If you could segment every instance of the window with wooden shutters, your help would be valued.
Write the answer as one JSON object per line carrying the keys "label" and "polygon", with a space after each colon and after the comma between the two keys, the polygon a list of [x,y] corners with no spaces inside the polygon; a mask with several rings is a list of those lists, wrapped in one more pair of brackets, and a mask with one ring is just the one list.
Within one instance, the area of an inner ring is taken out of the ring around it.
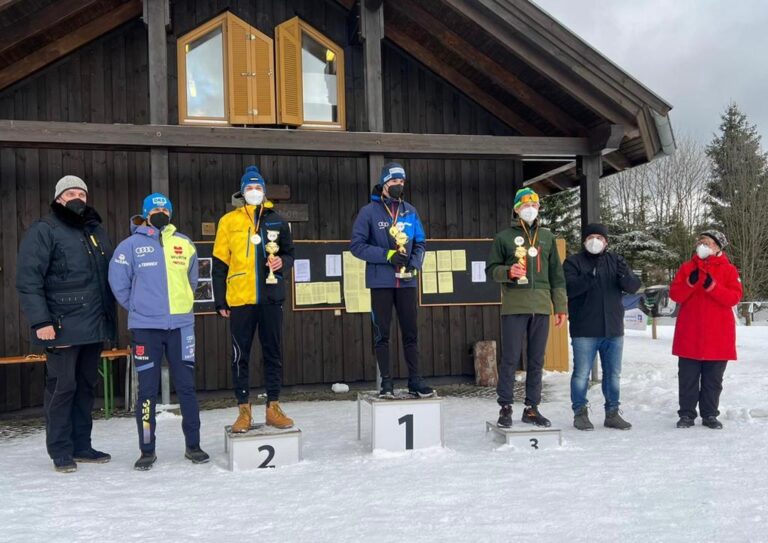
{"label": "window with wooden shutters", "polygon": [[226,12],[178,39],[177,56],[179,79],[179,122],[185,124],[230,124],[259,125],[276,123],[276,109],[274,71],[274,48],[272,39],[229,12]]}
{"label": "window with wooden shutters", "polygon": [[344,70],[344,60],[343,49],[312,27],[297,17],[283,23],[276,28],[278,71],[278,123],[309,128],[345,129]]}

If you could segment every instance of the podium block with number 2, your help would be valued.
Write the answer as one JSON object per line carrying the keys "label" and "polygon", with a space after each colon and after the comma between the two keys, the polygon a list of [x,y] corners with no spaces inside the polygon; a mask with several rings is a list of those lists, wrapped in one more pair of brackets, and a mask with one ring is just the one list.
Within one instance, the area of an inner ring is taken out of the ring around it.
{"label": "podium block with number 2", "polygon": [[301,430],[294,428],[282,430],[260,424],[256,424],[246,433],[232,433],[230,426],[225,427],[225,450],[228,454],[228,468],[232,471],[236,471],[263,468],[273,468],[300,462],[302,457],[301,446]]}
{"label": "podium block with number 2", "polygon": [[374,394],[359,394],[358,399],[358,440],[361,436],[362,404],[370,405],[371,415],[371,448],[392,451],[401,451],[444,446],[444,440],[442,414],[442,398],[434,398],[416,399],[408,397],[399,397],[395,399],[380,399]]}

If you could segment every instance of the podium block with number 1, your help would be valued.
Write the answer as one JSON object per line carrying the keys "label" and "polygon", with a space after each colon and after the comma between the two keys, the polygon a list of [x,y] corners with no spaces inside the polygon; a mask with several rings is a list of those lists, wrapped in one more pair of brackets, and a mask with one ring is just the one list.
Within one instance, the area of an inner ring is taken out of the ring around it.
{"label": "podium block with number 1", "polygon": [[407,395],[398,395],[393,399],[380,399],[376,393],[359,393],[358,398],[358,439],[361,439],[362,421],[362,408],[365,403],[371,407],[371,450],[401,451],[444,446],[444,438],[442,414],[442,398],[437,397],[420,399]]}

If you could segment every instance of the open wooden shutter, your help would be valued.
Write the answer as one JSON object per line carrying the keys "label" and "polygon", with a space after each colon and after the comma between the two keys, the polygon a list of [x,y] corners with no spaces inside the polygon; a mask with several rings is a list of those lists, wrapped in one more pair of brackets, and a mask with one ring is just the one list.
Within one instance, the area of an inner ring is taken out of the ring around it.
{"label": "open wooden shutter", "polygon": [[276,124],[276,111],[274,65],[274,47],[272,39],[255,29],[251,28],[252,35],[250,56],[252,68],[251,70],[254,75],[251,80],[253,119],[253,124]]}
{"label": "open wooden shutter", "polygon": [[297,126],[303,124],[303,104],[301,54],[301,35],[299,18],[295,17],[276,27],[278,62],[277,80],[278,84],[278,124],[293,125]]}
{"label": "open wooden shutter", "polygon": [[253,124],[253,105],[249,89],[251,81],[250,48],[251,27],[245,22],[228,12],[227,17],[227,36],[228,72],[229,123],[234,124]]}

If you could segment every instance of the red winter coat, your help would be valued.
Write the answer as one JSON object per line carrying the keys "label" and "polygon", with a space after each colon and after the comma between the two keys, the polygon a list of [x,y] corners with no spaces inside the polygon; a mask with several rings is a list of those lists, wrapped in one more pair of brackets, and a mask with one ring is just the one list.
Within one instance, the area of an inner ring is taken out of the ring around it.
{"label": "red winter coat", "polygon": [[[742,298],[742,285],[736,268],[728,259],[724,252],[717,256],[712,256],[702,260],[696,255],[690,260],[682,264],[675,277],[670,288],[670,298],[681,305],[675,329],[672,351],[675,356],[702,361],[736,360],[735,331],[735,320],[733,308]],[[692,286],[689,282],[689,276],[697,267],[699,271],[698,281]],[[708,273],[714,281],[705,289],[703,285]]]}

